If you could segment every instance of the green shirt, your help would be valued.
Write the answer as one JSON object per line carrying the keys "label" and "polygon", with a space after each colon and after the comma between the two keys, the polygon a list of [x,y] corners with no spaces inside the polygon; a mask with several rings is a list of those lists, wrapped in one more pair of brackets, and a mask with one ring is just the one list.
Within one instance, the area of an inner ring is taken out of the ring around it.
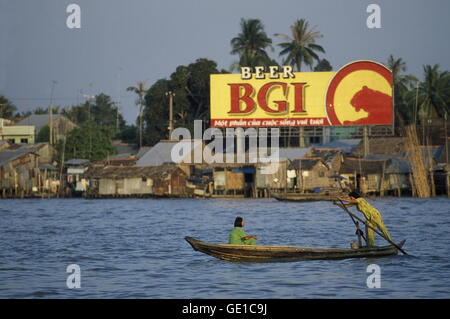
{"label": "green shirt", "polygon": [[229,244],[246,245],[256,244],[256,240],[253,239],[245,240],[246,234],[243,228],[241,227],[234,227],[229,236]]}

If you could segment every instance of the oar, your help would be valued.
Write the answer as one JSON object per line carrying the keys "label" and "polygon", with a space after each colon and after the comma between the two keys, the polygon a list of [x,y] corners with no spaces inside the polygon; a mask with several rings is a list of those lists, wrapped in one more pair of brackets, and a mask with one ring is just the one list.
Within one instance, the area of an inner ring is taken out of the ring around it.
{"label": "oar", "polygon": [[391,240],[388,238],[384,236],[384,235],[374,228],[366,223],[365,221],[361,219],[357,216],[350,212],[341,200],[339,198],[339,200],[341,203],[341,205],[340,205],[349,215],[353,217],[357,220],[361,222],[365,225],[383,238],[387,241],[394,246],[405,255],[409,255],[404,250]]}
{"label": "oar", "polygon": [[[355,226],[357,229],[358,231],[359,229],[359,225],[358,223],[350,213],[349,215],[350,217],[355,225]],[[367,241],[364,235],[365,234],[361,234],[362,237],[366,243],[367,245]],[[345,207],[344,203],[340,200],[341,204],[341,205]],[[349,212],[348,209],[347,212]],[[334,200],[333,202],[335,202]]]}

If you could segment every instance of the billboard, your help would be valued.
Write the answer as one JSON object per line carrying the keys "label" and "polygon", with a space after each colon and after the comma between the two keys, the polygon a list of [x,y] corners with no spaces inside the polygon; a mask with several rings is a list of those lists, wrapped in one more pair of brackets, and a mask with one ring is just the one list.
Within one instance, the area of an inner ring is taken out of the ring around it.
{"label": "billboard", "polygon": [[392,75],[391,71],[381,64],[373,61],[355,61],[346,65],[336,72],[292,72],[291,66],[277,67],[269,67],[242,68],[241,74],[212,74],[210,88],[211,92],[210,109],[212,127],[271,127],[294,126],[343,126],[366,125],[393,125],[393,106]]}

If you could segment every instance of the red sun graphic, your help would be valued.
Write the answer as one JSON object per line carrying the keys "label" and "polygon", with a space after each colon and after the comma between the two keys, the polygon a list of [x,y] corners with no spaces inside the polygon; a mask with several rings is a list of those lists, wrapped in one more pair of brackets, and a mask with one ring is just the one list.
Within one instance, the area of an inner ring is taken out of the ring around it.
{"label": "red sun graphic", "polygon": [[349,102],[356,112],[362,110],[368,113],[366,117],[355,120],[339,120],[335,104],[336,91],[342,81],[353,72],[364,70],[376,72],[383,77],[392,89],[392,72],[384,66],[378,63],[370,61],[358,61],[349,64],[340,69],[333,78],[329,84],[326,96],[326,108],[328,117],[331,124],[336,126],[349,125],[391,125],[393,121],[393,107],[392,96],[389,95],[370,87],[370,83],[361,86],[357,92],[353,96]]}

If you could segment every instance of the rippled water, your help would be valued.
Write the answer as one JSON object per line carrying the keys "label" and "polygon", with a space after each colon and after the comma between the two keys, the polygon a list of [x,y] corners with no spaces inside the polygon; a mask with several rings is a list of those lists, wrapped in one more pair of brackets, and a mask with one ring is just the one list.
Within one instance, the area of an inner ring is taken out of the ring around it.
{"label": "rippled water", "polygon": [[[353,259],[337,261],[305,261],[289,263],[249,264],[228,263],[194,251],[183,238],[189,235],[208,242],[226,242],[235,217],[239,215],[245,217],[247,233],[258,235],[258,244],[335,247],[349,247],[349,243],[355,239],[353,224],[346,213],[327,202],[305,203],[286,203],[273,200],[84,200],[80,199],[42,200],[0,200],[0,297],[6,298],[236,298],[450,298],[450,200],[442,198],[424,200],[409,198],[382,198],[371,202],[383,212],[384,222],[396,241],[407,239],[404,249],[415,257],[399,256],[374,259]],[[381,289],[369,289],[366,284],[367,266],[375,263],[381,267]],[[81,289],[68,289],[66,266],[77,263],[81,269]],[[378,237],[377,243],[384,244]]]}

